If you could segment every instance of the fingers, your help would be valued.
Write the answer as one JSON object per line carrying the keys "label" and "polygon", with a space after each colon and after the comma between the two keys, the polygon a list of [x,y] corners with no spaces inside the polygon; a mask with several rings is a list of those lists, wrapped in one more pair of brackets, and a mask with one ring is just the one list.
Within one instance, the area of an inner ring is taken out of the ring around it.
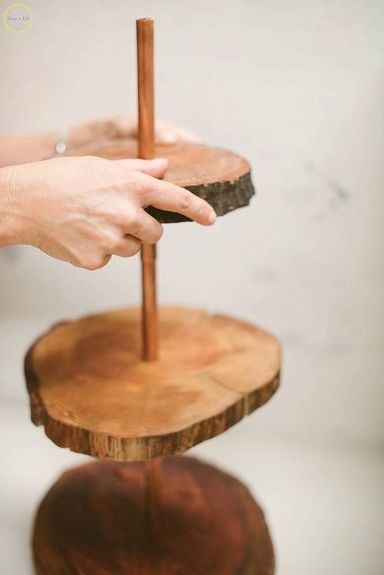
{"label": "fingers", "polygon": [[[157,120],[155,127],[155,139],[157,143],[171,144],[179,142],[201,143],[202,140],[196,135],[190,131],[163,120]],[[105,131],[109,137],[118,137],[122,138],[129,137],[138,137],[138,127],[137,116],[134,114],[128,114],[106,119],[103,123],[108,127],[108,131],[105,127]]]}
{"label": "fingers", "polygon": [[113,255],[116,255],[122,257],[130,257],[136,254],[140,251],[141,247],[141,242],[136,238],[127,234],[124,238],[122,238],[119,244],[117,244],[113,251]]}
{"label": "fingers", "polygon": [[113,160],[116,165],[120,165],[122,168],[127,169],[135,170],[149,175],[156,178],[162,178],[167,170],[169,165],[169,161],[164,158],[157,158],[152,160],[134,159]]}
{"label": "fingers", "polygon": [[170,144],[180,142],[201,143],[202,140],[196,135],[188,130],[179,127],[167,122],[160,120],[156,122],[155,134],[156,142]]}
{"label": "fingers", "polygon": [[158,221],[143,210],[140,207],[137,217],[130,219],[129,226],[129,230],[126,232],[145,243],[151,243],[149,244],[157,243],[161,239],[163,232],[163,226]]}
{"label": "fingers", "polygon": [[134,237],[128,235],[118,240],[113,242],[113,246],[110,247],[109,253],[107,253],[103,250],[95,250],[93,246],[88,247],[86,251],[78,256],[74,257],[73,256],[60,258],[71,263],[76,266],[90,271],[94,271],[102,268],[108,264],[113,254],[114,255],[127,258],[136,255],[140,250],[142,244],[140,240]]}
{"label": "fingers", "polygon": [[125,115],[121,115],[110,119],[113,123],[115,128],[117,137],[123,138],[132,137],[137,137],[137,128],[138,122],[136,114],[127,114]]}
{"label": "fingers", "polygon": [[88,254],[87,256],[74,261],[71,259],[66,260],[74,265],[90,271],[94,271],[100,269],[106,265],[107,265],[111,258],[111,254]]}
{"label": "fingers", "polygon": [[[138,199],[142,207],[153,206],[165,210],[179,213],[203,225],[210,225],[214,223],[216,219],[216,215],[212,207],[204,200],[185,189],[167,182],[157,179],[163,175],[168,165],[168,161],[163,159],[151,160],[126,159],[122,160],[115,160],[114,163],[126,169],[142,170],[137,183],[138,187]],[[142,233],[146,226],[138,228],[137,233],[131,234],[147,242],[154,243],[142,237]]]}
{"label": "fingers", "polygon": [[210,225],[214,223],[216,219],[216,214],[212,207],[204,200],[185,189],[167,182],[155,179],[142,174],[142,187],[144,191],[139,198],[143,207],[152,206],[164,210],[175,212],[183,215],[203,225]]}
{"label": "fingers", "polygon": [[127,220],[126,229],[122,232],[127,231],[122,237],[109,237],[107,242],[108,246],[107,250],[112,254],[122,257],[129,257],[135,255],[140,249],[142,243],[146,243],[153,244],[159,241],[163,233],[163,226],[155,219],[140,208],[136,217],[130,216]]}

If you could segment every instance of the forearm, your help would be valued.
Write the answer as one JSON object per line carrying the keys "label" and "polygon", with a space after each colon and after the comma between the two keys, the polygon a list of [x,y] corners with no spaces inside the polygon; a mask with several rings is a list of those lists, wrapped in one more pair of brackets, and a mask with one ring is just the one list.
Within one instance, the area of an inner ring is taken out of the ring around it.
{"label": "forearm", "polygon": [[[0,136],[0,167],[34,162],[51,158],[55,155],[55,148],[60,134],[54,130],[41,133],[17,135]],[[116,138],[137,138],[137,120],[134,114],[88,121],[72,127],[68,132],[65,139],[67,150],[78,148],[92,144],[97,145]],[[156,131],[155,135],[157,143],[173,144],[177,142],[200,142],[198,138],[189,132],[160,120],[156,125]]]}
{"label": "forearm", "polygon": [[26,163],[42,160],[52,157],[55,151],[55,146],[58,135],[56,131],[47,131],[47,132],[35,134],[10,135],[6,136],[0,136],[0,167]]}
{"label": "forearm", "polygon": [[[58,131],[53,130],[45,132],[34,134],[8,135],[0,136],[0,168],[6,166],[35,162],[51,158],[55,155],[55,148],[59,135]],[[70,149],[111,138],[115,138],[121,135],[128,135],[133,134],[135,127],[135,120],[130,117],[124,117],[123,127],[117,124],[117,121],[110,119],[92,121],[83,123],[70,129],[67,134],[66,141],[67,148]],[[123,128],[127,133],[119,134]]]}

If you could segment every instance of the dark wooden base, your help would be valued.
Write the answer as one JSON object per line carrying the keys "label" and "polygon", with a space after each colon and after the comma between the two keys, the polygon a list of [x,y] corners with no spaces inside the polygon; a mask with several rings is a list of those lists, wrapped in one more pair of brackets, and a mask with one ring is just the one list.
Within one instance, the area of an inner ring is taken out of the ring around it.
{"label": "dark wooden base", "polygon": [[275,572],[273,548],[263,514],[245,486],[236,479],[207,464],[191,458],[176,456],[138,463],[122,463],[101,460],[65,472],[45,497],[38,510],[33,533],[33,555],[36,575],[271,575]]}

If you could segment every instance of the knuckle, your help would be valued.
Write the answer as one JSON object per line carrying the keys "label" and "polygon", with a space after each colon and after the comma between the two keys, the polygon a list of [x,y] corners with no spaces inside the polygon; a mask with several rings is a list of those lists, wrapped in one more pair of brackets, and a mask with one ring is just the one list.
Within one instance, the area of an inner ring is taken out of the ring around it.
{"label": "knuckle", "polygon": [[124,185],[127,190],[129,190],[130,196],[139,199],[141,198],[149,191],[150,187],[147,181],[142,173],[131,168],[124,173]]}
{"label": "knuckle", "polygon": [[162,225],[160,224],[158,224],[154,239],[156,243],[157,242],[160,240],[163,235],[164,229]]}
{"label": "knuckle", "polygon": [[191,205],[191,192],[185,189],[184,189],[180,192],[179,205],[181,210],[187,210]]}
{"label": "knuckle", "polygon": [[122,228],[126,223],[128,216],[127,211],[124,207],[117,204],[111,204],[113,205],[108,204],[103,206],[101,211],[101,215],[104,222],[114,227],[118,228]]}
{"label": "knuckle", "polygon": [[119,228],[123,228],[126,224],[127,220],[127,217],[123,210],[113,210],[110,214],[109,220],[111,224],[112,224]]}
{"label": "knuckle", "polygon": [[130,251],[131,251],[131,255],[135,255],[140,251],[141,247],[141,243],[137,240],[138,241],[133,242]]}
{"label": "knuckle", "polygon": [[105,256],[99,255],[95,255],[97,256],[90,256],[83,260],[82,265],[83,268],[92,271],[99,269],[105,266],[108,261],[109,258]]}
{"label": "knuckle", "polygon": [[120,237],[117,233],[109,232],[105,232],[100,234],[98,240],[97,245],[100,250],[104,253],[108,254],[113,252],[120,244]]}
{"label": "knuckle", "polygon": [[140,225],[141,219],[139,210],[131,210],[125,217],[125,225],[131,228],[135,228]]}
{"label": "knuckle", "polygon": [[119,249],[118,255],[120,255],[123,257],[130,257],[135,255],[140,251],[141,247],[141,242],[135,238],[126,238],[124,245]]}
{"label": "knuckle", "polygon": [[133,209],[128,213],[130,214],[126,214],[125,223],[125,227],[126,229],[134,231],[140,229],[142,225],[142,220],[141,215],[139,210],[135,210]]}
{"label": "knuckle", "polygon": [[105,251],[109,253],[113,253],[118,249],[121,244],[121,240],[119,238],[113,237],[112,238],[108,238],[108,239],[105,246]]}

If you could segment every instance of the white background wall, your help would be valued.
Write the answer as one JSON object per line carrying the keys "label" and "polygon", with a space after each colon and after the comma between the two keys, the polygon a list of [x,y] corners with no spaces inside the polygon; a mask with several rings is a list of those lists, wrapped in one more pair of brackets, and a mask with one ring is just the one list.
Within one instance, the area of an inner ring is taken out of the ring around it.
{"label": "white background wall", "polygon": [[[379,0],[206,1],[30,0],[35,22],[28,33],[12,34],[0,28],[0,119],[2,132],[34,131],[54,127],[62,128],[86,119],[135,109],[135,59],[134,18],[146,15],[156,18],[157,114],[191,128],[210,142],[241,152],[251,161],[258,195],[249,208],[226,216],[210,231],[188,224],[169,226],[160,246],[160,300],[227,312],[267,326],[281,338],[285,352],[282,390],[270,405],[246,423],[260,433],[296,434],[336,440],[383,441],[382,329],[381,324],[383,278],[381,229],[383,204],[383,124],[384,4]],[[0,256],[0,397],[26,400],[21,371],[23,352],[36,335],[56,320],[106,308],[139,303],[138,261],[115,261],[101,272],[85,272],[50,259],[31,248],[6,249]]]}

